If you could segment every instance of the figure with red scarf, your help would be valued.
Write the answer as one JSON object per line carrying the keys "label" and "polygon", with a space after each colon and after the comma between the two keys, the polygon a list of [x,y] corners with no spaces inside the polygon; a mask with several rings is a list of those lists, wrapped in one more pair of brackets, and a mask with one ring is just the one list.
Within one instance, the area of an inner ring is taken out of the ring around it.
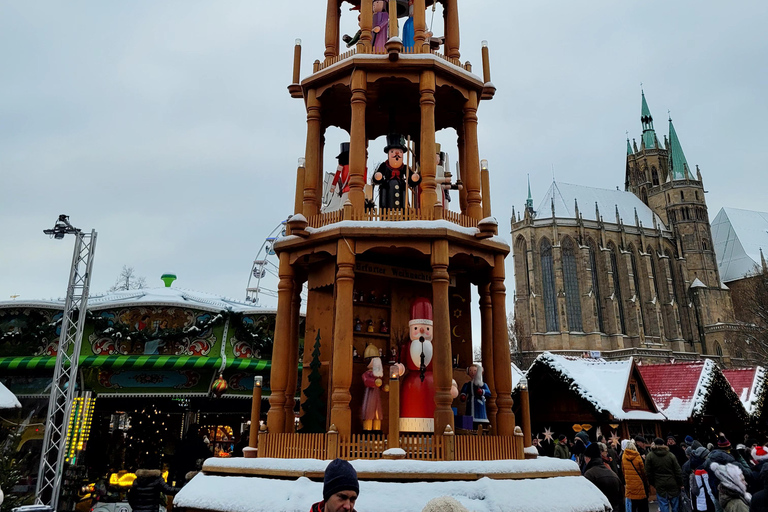
{"label": "figure with red scarf", "polygon": [[414,187],[420,183],[420,175],[413,173],[409,173],[409,169],[404,163],[404,154],[407,149],[402,135],[390,134],[387,138],[387,146],[383,149],[388,156],[387,161],[379,165],[372,179],[372,183],[379,186],[379,209],[405,209],[405,199],[407,191],[406,180],[409,186]]}
{"label": "figure with red scarf", "polygon": [[416,298],[412,304],[411,309],[411,318],[409,325],[410,341],[400,353],[408,372],[401,384],[401,398],[400,431],[405,432],[434,432],[435,391],[432,371],[433,347],[432,343],[433,333],[433,315],[431,302],[425,298]]}

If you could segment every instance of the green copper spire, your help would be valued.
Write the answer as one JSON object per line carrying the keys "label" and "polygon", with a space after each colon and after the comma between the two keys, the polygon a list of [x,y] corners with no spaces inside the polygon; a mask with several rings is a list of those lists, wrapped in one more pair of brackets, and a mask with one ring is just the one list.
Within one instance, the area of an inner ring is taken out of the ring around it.
{"label": "green copper spire", "polygon": [[642,143],[643,149],[654,149],[658,147],[653,124],[653,119],[651,114],[643,91],[641,91],[642,99],[641,119],[643,130]]}
{"label": "green copper spire", "polygon": [[669,171],[673,180],[681,180],[686,178],[686,172],[689,172],[688,164],[672,122],[671,117],[669,120]]}
{"label": "green copper spire", "polygon": [[627,154],[628,156],[633,154],[633,151],[628,137],[627,140]]}
{"label": "green copper spire", "polygon": [[528,174],[528,197],[526,201],[526,209],[532,211],[533,211],[533,201],[531,192],[530,181],[530,177]]}

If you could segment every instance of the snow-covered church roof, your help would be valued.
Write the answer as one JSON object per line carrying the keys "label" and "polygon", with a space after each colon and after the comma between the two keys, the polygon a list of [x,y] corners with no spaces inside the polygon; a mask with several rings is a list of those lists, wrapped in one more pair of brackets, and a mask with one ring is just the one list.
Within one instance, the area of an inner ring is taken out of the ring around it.
{"label": "snow-covered church roof", "polygon": [[762,248],[764,252],[768,251],[768,213],[732,208],[721,208],[711,225],[713,239],[713,243],[722,280],[726,283],[743,278],[748,275],[753,275],[756,269],[761,267],[760,249]]}
{"label": "snow-covered church roof", "polygon": [[568,384],[570,389],[589,402],[600,412],[604,411],[609,413],[618,420],[665,420],[664,415],[658,412],[639,410],[624,410],[623,406],[634,362],[632,358],[624,360],[608,361],[601,359],[593,359],[563,356],[547,352],[538,356],[526,374],[530,376],[534,374],[537,366],[545,366],[558,373]]}
{"label": "snow-covered church roof", "polygon": [[0,382],[0,409],[4,409],[21,408],[21,405],[15,395],[9,390]]}
{"label": "snow-covered church roof", "polygon": [[615,224],[616,209],[618,208],[619,215],[625,225],[635,225],[635,210],[642,225],[647,228],[653,228],[655,219],[657,224],[665,230],[665,225],[659,216],[631,192],[598,188],[559,182],[553,182],[543,199],[539,203],[536,213],[536,219],[552,218],[552,203],[554,198],[555,216],[559,218],[576,218],[575,207],[577,201],[580,214],[584,220],[597,221],[595,207],[597,203],[601,216],[606,223]]}

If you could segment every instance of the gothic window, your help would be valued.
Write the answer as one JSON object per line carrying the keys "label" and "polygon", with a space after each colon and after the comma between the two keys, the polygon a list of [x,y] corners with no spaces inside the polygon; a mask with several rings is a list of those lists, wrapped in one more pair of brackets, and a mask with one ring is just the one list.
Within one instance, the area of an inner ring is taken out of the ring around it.
{"label": "gothic window", "polygon": [[600,332],[605,332],[603,316],[603,304],[601,298],[598,274],[597,257],[597,248],[595,243],[592,239],[588,239],[589,254],[590,260],[592,288],[597,306],[597,314],[598,328]]}
{"label": "gothic window", "polygon": [[527,245],[525,240],[523,237],[519,237],[517,241],[517,254],[519,261],[515,262],[519,265],[517,270],[519,270],[521,274],[524,274],[524,278],[523,282],[525,287],[522,291],[526,297],[530,295],[530,290],[529,271],[527,253]]}
{"label": "gothic window", "polygon": [[674,210],[670,210],[669,213],[669,217],[671,222],[676,222],[676,213]]}
{"label": "gothic window", "polygon": [[681,201],[684,201],[685,200],[684,195],[684,190],[683,192],[681,189],[680,194]]}
{"label": "gothic window", "polygon": [[715,342],[715,347],[714,345],[716,355],[720,356],[721,358],[723,355],[723,351],[721,345],[717,342]]}
{"label": "gothic window", "polygon": [[644,315],[644,301],[643,301],[640,283],[640,277],[638,273],[638,269],[634,247],[630,246],[630,252],[631,270],[632,270],[636,296],[638,302],[640,306],[641,320],[642,326],[641,324],[640,328],[641,333],[644,329],[645,320]]}
{"label": "gothic window", "polygon": [[672,281],[672,286],[675,299],[678,302],[680,302],[680,296],[678,283],[677,278],[677,274],[676,267],[677,263],[674,256],[670,252],[670,251],[666,249],[665,254],[669,259],[670,277]]}
{"label": "gothic window", "polygon": [[695,191],[695,197],[698,202],[699,198],[698,191]]}
{"label": "gothic window", "polygon": [[658,173],[655,167],[652,167],[652,181],[654,186],[658,186],[659,184],[659,178]]}
{"label": "gothic window", "polygon": [[544,238],[541,242],[540,247],[540,253],[542,273],[543,294],[545,309],[546,328],[548,332],[555,332],[559,331],[558,319],[555,290],[555,282],[553,262],[552,246],[548,239]]}
{"label": "gothic window", "polygon": [[661,297],[659,293],[658,277],[657,273],[656,260],[656,256],[655,252],[652,247],[649,246],[647,251],[650,255],[650,261],[654,287],[655,296],[656,296],[658,300],[661,300]]}
{"label": "gothic window", "polygon": [[641,198],[643,202],[647,205],[648,205],[648,198],[647,193],[645,188],[644,187],[641,191]]}
{"label": "gothic window", "polygon": [[686,215],[686,220],[691,220],[690,210],[687,206],[685,209]]}
{"label": "gothic window", "polygon": [[618,305],[620,326],[619,326],[621,334],[626,334],[626,327],[624,311],[624,307],[619,280],[618,266],[615,246],[610,243],[608,248],[610,252],[611,270],[613,279],[614,291],[614,297]]}
{"label": "gothic window", "polygon": [[576,258],[573,241],[567,237],[562,241],[563,257],[563,267],[566,303],[566,309],[569,327],[569,331],[575,331],[579,332],[583,331],[579,288]]}
{"label": "gothic window", "polygon": [[704,251],[708,251],[709,250],[709,246],[708,241],[705,237],[703,240],[702,238],[702,247]]}

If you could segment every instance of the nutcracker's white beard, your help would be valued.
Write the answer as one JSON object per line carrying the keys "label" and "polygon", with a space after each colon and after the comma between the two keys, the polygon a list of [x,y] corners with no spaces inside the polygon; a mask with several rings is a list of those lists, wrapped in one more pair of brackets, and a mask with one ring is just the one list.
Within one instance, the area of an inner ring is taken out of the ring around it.
{"label": "nutcracker's white beard", "polygon": [[372,367],[371,369],[374,376],[380,378],[384,377],[383,366],[380,358],[376,357],[371,361]]}
{"label": "nutcracker's white beard", "polygon": [[417,339],[411,341],[410,348],[410,356],[415,365],[418,366],[421,364],[421,360],[422,348],[424,353],[424,365],[428,366],[432,359],[433,355],[433,346],[431,340],[426,340],[422,343]]}
{"label": "nutcracker's white beard", "polygon": [[473,379],[473,383],[474,385],[482,387],[484,383],[483,380],[483,370],[482,366],[478,365],[475,367],[477,368],[477,372],[474,378]]}

